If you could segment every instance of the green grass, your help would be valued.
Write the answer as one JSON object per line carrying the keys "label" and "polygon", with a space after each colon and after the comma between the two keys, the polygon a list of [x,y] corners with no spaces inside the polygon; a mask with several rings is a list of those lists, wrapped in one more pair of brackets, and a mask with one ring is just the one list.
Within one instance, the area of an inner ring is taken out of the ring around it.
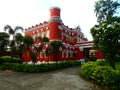
{"label": "green grass", "polygon": [[116,62],[116,66],[115,64],[117,70],[120,70],[120,62]]}

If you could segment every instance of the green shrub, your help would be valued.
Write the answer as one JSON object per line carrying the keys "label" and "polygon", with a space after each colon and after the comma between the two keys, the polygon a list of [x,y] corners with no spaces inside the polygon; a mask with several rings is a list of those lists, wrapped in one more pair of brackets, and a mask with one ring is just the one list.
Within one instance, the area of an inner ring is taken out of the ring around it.
{"label": "green shrub", "polygon": [[1,67],[2,70],[9,69],[11,69],[15,71],[22,72],[36,73],[39,72],[45,72],[53,70],[55,70],[68,67],[82,64],[79,62],[81,61],[65,61],[67,62],[63,62],[51,63],[45,63],[37,65],[33,64],[27,64],[13,63],[3,63]]}
{"label": "green shrub", "polygon": [[120,55],[116,55],[115,58],[116,61],[119,62],[120,62]]}
{"label": "green shrub", "polygon": [[23,72],[27,72],[32,73],[38,72],[38,71],[37,67],[33,64],[33,65],[26,64],[23,69],[24,69]]}
{"label": "green shrub", "polygon": [[103,60],[98,60],[94,62],[99,66],[108,66],[109,64],[107,61]]}
{"label": "green shrub", "polygon": [[82,70],[81,74],[87,78],[87,79],[91,79],[100,84],[110,88],[113,89],[117,90],[120,89],[120,82],[119,84],[120,80],[120,71],[119,70],[115,70],[111,67],[107,65],[109,64],[104,61],[97,61],[95,62],[90,62],[83,64],[81,70],[82,68]]}
{"label": "green shrub", "polygon": [[84,64],[83,64],[81,68],[82,72],[81,70],[81,74],[87,78],[87,79],[91,79],[91,77],[95,67],[97,66],[96,63],[92,62],[88,62]]}
{"label": "green shrub", "polygon": [[13,60],[11,60],[11,56],[3,56],[1,57],[0,58],[0,64],[7,63],[22,63],[22,59],[14,57],[13,56]]}

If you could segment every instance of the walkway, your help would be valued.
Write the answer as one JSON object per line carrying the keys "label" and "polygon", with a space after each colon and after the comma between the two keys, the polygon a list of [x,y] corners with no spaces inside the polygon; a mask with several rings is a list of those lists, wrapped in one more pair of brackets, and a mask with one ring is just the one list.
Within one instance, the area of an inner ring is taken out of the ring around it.
{"label": "walkway", "polygon": [[53,71],[44,73],[32,73],[34,74],[29,73],[15,72],[8,72],[0,71],[0,90],[106,90],[102,88],[100,88],[100,87],[93,84],[84,80],[79,76],[80,70],[80,66],[76,66],[78,67],[73,67],[60,70]]}

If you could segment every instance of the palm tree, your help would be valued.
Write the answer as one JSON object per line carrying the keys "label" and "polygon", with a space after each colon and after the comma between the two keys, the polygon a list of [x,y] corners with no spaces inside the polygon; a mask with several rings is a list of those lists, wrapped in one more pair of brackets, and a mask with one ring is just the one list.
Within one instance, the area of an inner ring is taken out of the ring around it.
{"label": "palm tree", "polygon": [[37,57],[37,56],[32,49],[31,51],[31,47],[32,48],[34,43],[34,39],[32,37],[28,36],[27,35],[24,39],[24,48],[25,46],[24,52],[28,51],[30,55],[30,57],[35,64]]}
{"label": "palm tree", "polygon": [[35,64],[38,56],[38,54],[37,50],[33,50],[30,52],[30,56],[32,59],[33,64]]}
{"label": "palm tree", "polygon": [[13,55],[16,51],[16,47],[15,36],[17,31],[19,30],[23,31],[23,28],[19,26],[16,26],[14,30],[10,25],[6,25],[4,28],[5,31],[9,30],[8,31],[8,32],[11,36],[12,34],[12,40],[10,42],[10,46],[9,44],[10,48],[11,56],[11,61],[13,59]]}
{"label": "palm tree", "polygon": [[[35,38],[37,39],[36,40],[41,43],[37,48],[36,46],[36,49],[38,53],[43,52],[42,50],[43,46],[49,44],[49,38],[45,37],[41,38],[40,36]],[[46,48],[45,53],[47,57],[48,55],[47,54],[48,48]],[[49,62],[49,57],[48,59],[48,64]]]}
{"label": "palm tree", "polygon": [[8,31],[8,33],[13,36],[13,41],[14,39],[14,37],[17,31],[20,30],[23,32],[24,29],[22,27],[18,26],[17,26],[13,29],[10,25],[6,25],[4,28],[5,31],[9,30]]}
{"label": "palm tree", "polygon": [[24,42],[26,48],[24,49],[29,50],[30,48],[34,43],[34,41],[32,37],[28,36],[25,37],[23,42]]}
{"label": "palm tree", "polygon": [[49,39],[46,37],[43,38],[39,37],[36,39],[40,41],[38,42],[42,42],[41,43],[37,49],[39,53],[40,52],[41,52],[44,45],[48,43],[49,43]]}
{"label": "palm tree", "polygon": [[47,37],[43,37],[45,38],[42,38],[42,43],[46,43],[50,41],[49,40]]}
{"label": "palm tree", "polygon": [[17,48],[15,49],[17,49],[17,53],[19,53],[20,57],[21,59],[22,57],[22,55],[25,50],[24,43],[23,45],[24,37],[21,33],[17,33],[15,36],[15,40]]}

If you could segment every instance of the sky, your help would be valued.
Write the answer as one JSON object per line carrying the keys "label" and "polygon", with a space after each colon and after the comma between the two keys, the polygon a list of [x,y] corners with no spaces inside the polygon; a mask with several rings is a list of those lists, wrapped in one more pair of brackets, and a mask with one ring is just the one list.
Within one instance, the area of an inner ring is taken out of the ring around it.
{"label": "sky", "polygon": [[61,8],[61,18],[64,24],[70,27],[70,28],[74,28],[78,26],[78,24],[81,28],[81,29],[85,36],[86,37],[91,41],[92,39],[92,37],[90,33],[90,28],[91,28],[97,23],[96,21],[96,17],[94,11],[94,7],[95,1],[99,1],[97,0],[0,0],[0,31],[3,31],[4,26],[7,24],[13,27],[14,28],[16,26],[22,26],[24,29],[35,25],[41,23],[45,22],[43,21],[48,21],[50,18],[50,13],[49,9],[54,6]]}

